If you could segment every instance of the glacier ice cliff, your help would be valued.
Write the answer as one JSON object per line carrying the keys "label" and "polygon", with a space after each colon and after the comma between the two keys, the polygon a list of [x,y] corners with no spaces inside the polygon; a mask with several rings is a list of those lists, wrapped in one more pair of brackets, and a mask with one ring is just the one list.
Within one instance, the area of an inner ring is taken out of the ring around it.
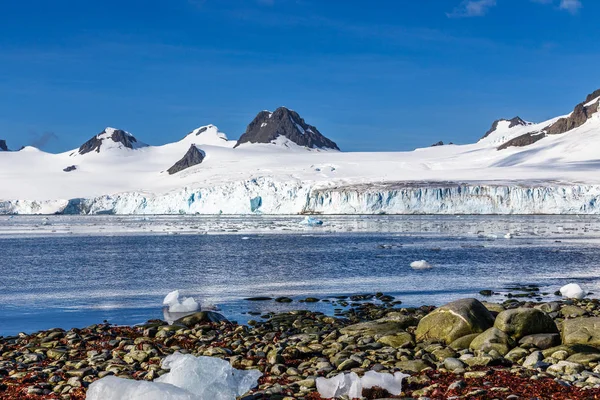
{"label": "glacier ice cliff", "polygon": [[258,178],[249,180],[206,187],[188,187],[163,194],[132,192],[88,198],[57,200],[0,200],[0,214],[255,214],[586,214],[600,214],[600,185],[571,184],[558,182],[505,182],[501,183],[419,182],[398,182],[358,184],[328,187],[308,182],[294,181],[279,181],[268,178]]}

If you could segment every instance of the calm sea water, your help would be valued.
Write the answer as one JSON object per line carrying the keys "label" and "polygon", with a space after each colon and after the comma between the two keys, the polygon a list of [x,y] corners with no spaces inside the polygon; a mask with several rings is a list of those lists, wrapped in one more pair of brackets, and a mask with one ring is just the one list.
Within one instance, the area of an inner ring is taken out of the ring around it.
{"label": "calm sea water", "polygon": [[[0,335],[11,335],[22,331],[29,332],[56,327],[84,326],[105,320],[117,324],[135,324],[154,318],[162,318],[161,300],[170,291],[177,289],[201,302],[217,305],[228,318],[242,322],[249,318],[248,311],[259,312],[278,311],[295,308],[312,308],[331,313],[327,303],[305,304],[295,302],[283,305],[273,302],[247,302],[244,298],[255,296],[289,296],[296,300],[311,296],[323,299],[336,295],[383,292],[394,296],[408,306],[428,304],[438,305],[456,298],[476,296],[481,289],[492,289],[503,293],[495,299],[501,300],[508,287],[517,284],[539,284],[543,292],[552,293],[565,283],[576,282],[593,292],[600,292],[600,252],[596,218],[466,217],[461,220],[449,217],[377,217],[371,228],[329,231],[325,229],[297,229],[297,218],[269,220],[257,218],[254,224],[244,219],[244,229],[231,229],[231,234],[150,234],[145,231],[122,230],[123,219],[47,219],[16,218],[0,222]],[[78,224],[96,227],[82,234],[66,234],[42,228],[50,226],[74,226]],[[425,259],[435,268],[418,271],[410,268],[410,262]],[[337,217],[335,226],[356,226],[356,217]],[[285,227],[272,234],[248,227],[271,226],[275,223]],[[199,221],[168,219],[170,228]],[[208,223],[219,227],[219,219],[202,219],[199,224]],[[516,235],[510,240],[502,237],[508,230]],[[151,220],[151,224],[163,226],[165,221]],[[37,227],[43,232],[35,236]]]}

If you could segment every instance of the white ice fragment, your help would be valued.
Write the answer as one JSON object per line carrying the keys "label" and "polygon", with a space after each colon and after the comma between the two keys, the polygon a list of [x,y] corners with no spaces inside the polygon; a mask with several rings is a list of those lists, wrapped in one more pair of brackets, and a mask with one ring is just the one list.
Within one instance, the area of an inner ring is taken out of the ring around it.
{"label": "white ice fragment", "polygon": [[322,221],[310,216],[306,216],[300,223],[301,225],[312,226],[319,226],[323,225],[323,221]]}
{"label": "white ice fragment", "polygon": [[432,267],[432,265],[426,261],[425,260],[421,260],[419,261],[415,261],[410,264],[411,268],[418,270],[425,269],[431,269]]}
{"label": "white ice fragment", "polygon": [[258,380],[262,375],[259,371],[255,370],[244,371],[235,369],[226,361],[217,358],[207,357],[198,357],[176,353],[167,357],[163,362],[163,367],[171,371],[152,382],[137,381],[109,376],[101,379],[91,384],[87,393],[86,400],[198,400],[234,400],[258,385]]}
{"label": "white ice fragment", "polygon": [[361,380],[355,372],[345,374],[339,374],[329,379],[320,377],[316,379],[316,387],[321,397],[326,398],[338,398],[344,396],[351,398],[362,398],[362,385]]}
{"label": "white ice fragment", "polygon": [[163,368],[170,369],[170,372],[158,378],[155,382],[171,384],[184,389],[198,396],[199,399],[222,400],[232,400],[244,394],[257,385],[262,373],[256,370],[243,371],[234,369],[227,361],[211,357],[197,357],[187,354],[176,353],[167,357],[163,362]]}
{"label": "white ice fragment", "polygon": [[351,398],[362,398],[362,388],[368,389],[378,387],[388,391],[392,395],[399,395],[402,391],[402,383],[403,379],[410,376],[397,371],[394,375],[387,373],[380,373],[373,371],[369,371],[360,379],[356,373],[339,374],[329,379],[320,377],[316,379],[316,386],[320,396],[324,398],[338,398],[344,396]]}
{"label": "white ice fragment", "polygon": [[387,373],[380,373],[373,371],[369,371],[365,373],[362,379],[362,384],[363,388],[368,389],[375,387],[381,388],[387,391],[392,395],[396,396],[401,394],[402,390],[402,383],[403,379],[410,376],[397,371],[394,375]]}
{"label": "white ice fragment", "polygon": [[586,295],[587,293],[577,284],[573,283],[563,286],[560,290],[560,292],[563,297],[578,299],[583,299]]}
{"label": "white ice fragment", "polygon": [[86,400],[162,400],[166,399],[173,400],[199,400],[198,397],[185,390],[169,384],[140,381],[119,378],[112,376],[107,376],[95,382],[90,385],[86,395]]}
{"label": "white ice fragment", "polygon": [[506,239],[512,239],[513,237],[513,236],[510,232],[504,235],[505,240]]}
{"label": "white ice fragment", "polygon": [[178,290],[171,292],[164,298],[163,303],[164,306],[168,306],[168,311],[171,313],[182,313],[198,311],[200,309],[200,305],[191,297],[186,298],[181,296]]}

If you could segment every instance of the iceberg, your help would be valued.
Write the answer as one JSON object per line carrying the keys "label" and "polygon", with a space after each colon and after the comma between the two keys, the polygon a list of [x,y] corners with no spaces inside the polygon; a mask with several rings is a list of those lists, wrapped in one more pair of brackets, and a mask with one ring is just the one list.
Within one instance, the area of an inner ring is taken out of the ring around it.
{"label": "iceberg", "polygon": [[419,260],[421,261],[415,261],[410,264],[411,268],[416,269],[414,270],[430,269],[434,267],[431,264],[424,260]]}
{"label": "iceberg", "polygon": [[302,225],[304,225],[312,227],[317,226],[322,226],[324,222],[313,217],[307,216],[299,223]]}
{"label": "iceberg", "polygon": [[320,396],[324,398],[338,398],[344,396],[351,398],[362,398],[362,389],[369,389],[374,387],[378,387],[387,391],[392,395],[396,396],[401,394],[402,390],[402,383],[403,379],[410,376],[397,371],[394,375],[387,373],[380,373],[373,371],[369,371],[360,379],[357,374],[353,372],[344,374],[340,374],[328,379],[320,377],[316,379],[316,386]]}
{"label": "iceberg", "polygon": [[168,311],[171,313],[183,313],[194,312],[200,310],[200,306],[193,298],[189,297],[182,297],[179,292],[179,290],[174,290],[176,291],[171,292],[165,297],[163,301],[163,305],[168,307]]}
{"label": "iceberg", "polygon": [[163,360],[163,368],[171,371],[152,382],[137,381],[113,377],[105,377],[91,384],[86,395],[86,400],[165,400],[234,400],[258,385],[258,380],[263,374],[256,370],[243,371],[234,369],[227,361],[210,357],[196,357],[186,354],[175,353]]}
{"label": "iceberg", "polygon": [[578,284],[572,283],[561,287],[560,292],[563,297],[571,298],[576,299],[583,299],[586,295],[587,294]]}

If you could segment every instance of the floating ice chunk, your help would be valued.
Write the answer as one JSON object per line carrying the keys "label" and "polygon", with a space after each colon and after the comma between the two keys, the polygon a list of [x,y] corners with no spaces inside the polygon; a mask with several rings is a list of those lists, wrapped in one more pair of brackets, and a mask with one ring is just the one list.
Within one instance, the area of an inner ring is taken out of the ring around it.
{"label": "floating ice chunk", "polygon": [[321,397],[326,398],[336,398],[344,396],[351,398],[362,398],[362,385],[361,380],[355,372],[345,374],[339,374],[329,379],[320,377],[316,379],[316,387]]}
{"label": "floating ice chunk", "polygon": [[328,379],[320,377],[316,379],[316,386],[320,396],[324,398],[338,398],[344,396],[351,398],[362,398],[362,388],[368,389],[378,387],[388,391],[392,395],[399,395],[402,391],[402,383],[403,379],[410,376],[397,371],[394,375],[387,373],[380,373],[373,371],[369,371],[360,379],[356,373],[340,374]]}
{"label": "floating ice chunk", "polygon": [[179,291],[177,290],[172,292],[171,292],[165,297],[163,301],[163,305],[168,306],[168,311],[171,313],[182,313],[198,311],[200,309],[200,305],[192,298],[181,297]]}
{"label": "floating ice chunk", "polygon": [[401,394],[402,390],[402,383],[403,379],[410,376],[397,371],[394,375],[387,373],[380,373],[373,371],[366,372],[361,381],[363,388],[368,389],[375,387],[378,387],[388,391],[392,395],[396,396]]}
{"label": "floating ice chunk", "polygon": [[513,237],[513,236],[510,232],[504,235],[505,240],[506,239],[512,239]]}
{"label": "floating ice chunk", "polygon": [[176,353],[167,357],[163,362],[163,367],[171,371],[152,382],[137,381],[112,377],[105,377],[91,384],[87,393],[86,400],[228,400],[234,400],[258,385],[258,380],[262,375],[258,370],[243,371],[234,369],[228,362],[217,358],[207,357],[198,357]]}
{"label": "floating ice chunk", "polygon": [[560,292],[562,296],[569,298],[579,299],[583,299],[586,295],[587,293],[577,284],[573,283],[563,286],[560,290]]}
{"label": "floating ice chunk", "polygon": [[424,269],[431,269],[432,267],[432,265],[426,261],[425,260],[421,260],[419,261],[415,261],[410,264],[411,268],[419,270]]}
{"label": "floating ice chunk", "polygon": [[323,221],[317,219],[310,216],[306,216],[300,223],[301,225],[312,226],[319,226],[323,225]]}
{"label": "floating ice chunk", "polygon": [[173,400],[199,400],[199,398],[191,393],[185,390],[169,384],[140,381],[119,378],[112,376],[108,376],[91,384],[88,389],[85,400],[162,400],[166,399]]}

